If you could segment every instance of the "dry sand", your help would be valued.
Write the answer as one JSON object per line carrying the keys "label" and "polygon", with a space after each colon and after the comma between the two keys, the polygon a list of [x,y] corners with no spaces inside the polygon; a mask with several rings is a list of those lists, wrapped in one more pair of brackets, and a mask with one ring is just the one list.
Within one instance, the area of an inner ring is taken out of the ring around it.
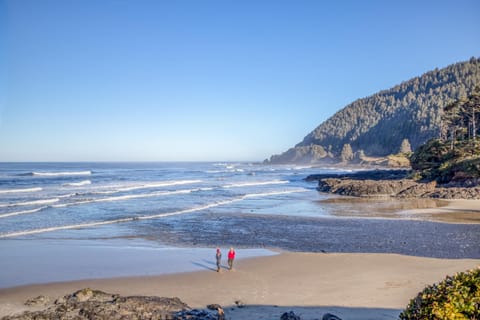
{"label": "dry sand", "polygon": [[[441,281],[446,275],[480,266],[480,260],[465,259],[457,260],[424,258],[389,254],[333,254],[311,253],[282,253],[275,256],[238,260],[233,271],[223,269],[221,273],[213,272],[214,262],[205,262],[205,271],[159,276],[122,278],[80,281],[27,286],[0,290],[0,316],[24,310],[23,302],[27,299],[41,294],[56,298],[85,287],[89,287],[123,295],[150,295],[171,297],[178,296],[191,307],[202,308],[211,303],[217,303],[225,307],[227,319],[279,319],[283,312],[291,310],[301,315],[302,319],[320,319],[324,313],[331,312],[344,319],[397,319],[399,313],[406,305],[425,285]],[[235,303],[238,299],[247,305],[243,308],[236,308]]]}

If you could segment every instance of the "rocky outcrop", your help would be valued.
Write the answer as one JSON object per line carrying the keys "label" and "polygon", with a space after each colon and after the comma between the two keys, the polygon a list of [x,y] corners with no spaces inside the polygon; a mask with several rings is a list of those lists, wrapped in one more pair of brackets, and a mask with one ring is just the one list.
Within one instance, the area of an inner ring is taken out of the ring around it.
{"label": "rocky outcrop", "polygon": [[469,199],[471,200],[476,199],[480,199],[480,187],[472,187],[468,188],[462,187],[451,187],[447,188],[436,188],[433,192],[428,195],[432,198],[447,199]]}
{"label": "rocky outcrop", "polygon": [[295,314],[293,311],[288,311],[290,312],[286,312],[281,315],[280,320],[301,320],[300,316]]}
{"label": "rocky outcrop", "polygon": [[46,296],[42,295],[41,295],[34,298],[28,299],[25,303],[25,305],[30,306],[45,306],[49,304],[50,302],[50,298]]}
{"label": "rocky outcrop", "polygon": [[383,196],[394,197],[408,189],[412,189],[416,184],[414,181],[405,179],[401,180],[383,180],[379,181],[371,180],[336,179],[330,178],[320,180],[318,186],[319,191],[351,196],[362,197]]}
{"label": "rocky outcrop", "polygon": [[[214,320],[223,319],[223,310],[217,305],[216,311],[190,309],[188,305],[183,302],[178,298],[171,298],[144,296],[133,296],[123,297],[116,294],[111,294],[96,290],[86,288],[56,300],[52,305],[41,311],[28,311],[18,315],[4,317],[3,320],[28,320],[51,319],[74,320],[92,319],[127,320],[183,319],[206,320]],[[42,297],[28,300],[29,305],[33,302],[34,305],[43,304],[48,298]]]}
{"label": "rocky outcrop", "polygon": [[398,180],[405,179],[411,172],[411,170],[400,170],[367,170],[337,174],[338,173],[326,174],[314,174],[310,175],[305,178],[306,181],[312,181],[325,179],[330,178],[345,179],[345,178],[357,180]]}
{"label": "rocky outcrop", "polygon": [[360,197],[384,197],[407,198],[428,198],[451,199],[480,199],[480,187],[453,187],[442,185],[438,185],[435,181],[427,182],[418,182],[412,179],[408,178],[409,171],[403,170],[376,170],[372,171],[366,171],[349,174],[336,175],[332,174],[326,175],[311,175],[305,179],[310,181],[318,179],[318,191],[332,193],[342,195]]}
{"label": "rocky outcrop", "polygon": [[[46,310],[36,311],[27,311],[21,314],[3,317],[2,320],[47,320],[51,319],[72,320],[191,320],[225,320],[224,309],[218,304],[209,304],[206,309],[192,309],[178,298],[170,298],[150,296],[131,296],[123,297],[117,294],[112,294],[86,288],[57,299],[52,305],[50,297],[40,296],[26,300],[25,305],[37,307],[45,305]],[[300,316],[291,311],[282,314],[279,320],[301,320]],[[332,314],[328,313],[323,315],[323,320],[342,320]],[[234,301],[238,308],[242,308],[246,306],[242,301]]]}
{"label": "rocky outcrop", "polygon": [[327,314],[324,314],[323,318],[322,316],[322,320],[343,320],[335,315],[328,313]]}

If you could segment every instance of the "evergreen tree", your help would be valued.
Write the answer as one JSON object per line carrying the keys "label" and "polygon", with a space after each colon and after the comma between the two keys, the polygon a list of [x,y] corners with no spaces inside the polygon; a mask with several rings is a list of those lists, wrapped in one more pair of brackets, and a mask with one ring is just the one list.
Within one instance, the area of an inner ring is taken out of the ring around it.
{"label": "evergreen tree", "polygon": [[408,140],[409,139],[403,139],[400,147],[400,151],[399,152],[404,154],[413,152],[412,151],[411,146]]}
{"label": "evergreen tree", "polygon": [[347,162],[353,160],[354,156],[354,154],[350,144],[344,144],[340,156],[341,161],[343,162]]}

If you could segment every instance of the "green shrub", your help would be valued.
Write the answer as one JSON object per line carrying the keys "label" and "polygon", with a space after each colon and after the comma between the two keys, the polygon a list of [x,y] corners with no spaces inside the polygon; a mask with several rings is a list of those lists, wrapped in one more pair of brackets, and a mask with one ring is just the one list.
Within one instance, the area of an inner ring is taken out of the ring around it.
{"label": "green shrub", "polygon": [[406,309],[399,316],[402,320],[425,319],[438,319],[461,320],[465,319],[476,320],[480,320],[480,268],[471,271],[458,273],[453,276],[449,276],[440,283],[428,286],[413,299],[410,302]]}

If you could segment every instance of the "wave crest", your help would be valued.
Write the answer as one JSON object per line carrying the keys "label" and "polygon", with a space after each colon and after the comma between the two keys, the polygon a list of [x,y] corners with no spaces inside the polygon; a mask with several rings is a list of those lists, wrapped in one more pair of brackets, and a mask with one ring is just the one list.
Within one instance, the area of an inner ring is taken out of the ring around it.
{"label": "wave crest", "polygon": [[89,180],[84,180],[79,182],[66,183],[62,185],[64,186],[68,186],[75,187],[89,185],[91,184],[91,181]]}
{"label": "wave crest", "polygon": [[40,187],[35,187],[33,188],[15,189],[0,189],[0,194],[15,193],[33,192],[41,191],[44,190]]}
{"label": "wave crest", "polygon": [[92,171],[88,170],[84,171],[76,171],[56,172],[31,172],[20,175],[31,176],[40,176],[49,177],[68,176],[77,176],[92,175]]}
{"label": "wave crest", "polygon": [[0,207],[6,207],[25,206],[35,205],[44,204],[51,204],[60,201],[60,199],[58,198],[54,198],[52,199],[47,199],[28,201],[23,202],[5,203],[0,203]]}

